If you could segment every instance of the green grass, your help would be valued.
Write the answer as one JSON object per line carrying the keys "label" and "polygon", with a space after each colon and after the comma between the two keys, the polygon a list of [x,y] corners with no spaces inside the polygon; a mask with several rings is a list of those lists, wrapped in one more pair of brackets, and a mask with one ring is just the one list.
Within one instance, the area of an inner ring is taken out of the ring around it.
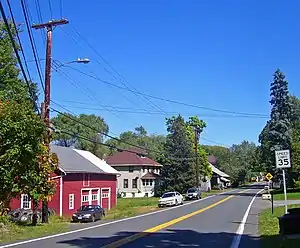
{"label": "green grass", "polygon": [[51,216],[49,219],[49,223],[47,224],[40,224],[40,222],[37,226],[27,225],[21,225],[10,222],[6,222],[6,223],[1,225],[0,228],[0,243],[12,242],[15,241],[27,239],[36,238],[44,236],[63,232],[68,230],[69,220],[55,216]]}
{"label": "green grass", "polygon": [[[287,192],[287,199],[290,200],[300,200],[300,189],[288,189]],[[284,192],[283,194],[282,190],[274,190],[272,191],[274,199],[275,200],[284,200]]]}
{"label": "green grass", "polygon": [[[280,240],[278,235],[279,231],[278,221],[278,217],[283,215],[285,210],[284,211],[284,207],[276,207],[278,208],[274,208],[274,212],[273,216],[270,209],[265,210],[259,214],[259,231],[261,238],[261,248],[277,248],[281,247],[280,244],[281,246]],[[284,243],[285,247],[290,248],[299,248],[300,246],[300,239],[296,239],[298,240],[289,240]],[[290,205],[289,208],[300,207],[300,205]]]}
{"label": "green grass", "polygon": [[144,197],[142,198],[118,198],[117,201],[117,206],[108,211],[106,215],[105,219],[113,220],[118,219],[135,216],[139,214],[141,214],[157,210],[158,208],[158,199],[160,198],[154,197]]}

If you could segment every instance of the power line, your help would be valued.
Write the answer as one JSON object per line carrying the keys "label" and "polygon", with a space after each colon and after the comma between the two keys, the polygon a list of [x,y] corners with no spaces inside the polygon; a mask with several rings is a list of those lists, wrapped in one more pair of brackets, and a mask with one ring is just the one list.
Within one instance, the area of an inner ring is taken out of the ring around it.
{"label": "power line", "polygon": [[[63,133],[71,136],[74,137],[88,141],[94,144],[97,144],[108,147],[112,149],[114,149],[120,152],[124,151],[138,155],[148,156],[147,155],[149,154],[143,154],[143,151],[139,152],[127,149],[117,147],[117,146],[112,145],[97,141],[86,137],[81,135],[76,134],[73,132],[69,130],[67,131],[63,130],[59,130],[60,133]],[[195,157],[180,158],[174,157],[165,157],[165,159],[169,159],[173,160],[182,161],[194,160],[197,158]]]}
{"label": "power line", "polygon": [[[122,118],[121,118],[108,108],[106,108],[104,104],[100,101],[98,100],[93,91],[89,89],[89,88],[85,86],[85,88],[77,79],[76,81],[70,78],[66,72],[62,70],[56,61],[53,61],[53,65],[55,70],[61,75],[70,83],[75,87],[79,89],[80,88],[87,93],[87,95],[91,100],[95,101],[101,105],[107,111],[108,111],[118,119],[123,121]],[[92,97],[91,95],[92,93]]]}
{"label": "power line", "polygon": [[27,62],[24,51],[19,34],[17,26],[15,20],[13,12],[11,7],[10,2],[11,1],[7,0],[7,3],[12,20],[14,28],[16,32],[17,39],[20,47],[20,50],[22,54],[23,59],[26,69],[28,76],[30,81],[32,82],[32,80],[29,70]]}
{"label": "power line", "polygon": [[51,3],[51,0],[48,0],[49,7],[51,18],[52,19],[53,19],[53,15]]}
{"label": "power line", "polygon": [[150,150],[144,147],[132,144],[128,142],[124,141],[120,139],[105,133],[87,124],[72,117],[66,114],[51,107],[50,109],[55,112],[67,118],[68,118],[73,121],[82,125],[107,137],[117,141],[140,149],[147,150],[149,151]]}
{"label": "power line", "polygon": [[[145,99],[150,105],[151,106],[159,111],[163,112],[164,114],[164,110],[151,101],[148,97],[144,95],[134,87],[132,86],[130,86],[134,89],[132,91],[129,86],[130,84],[127,79],[118,72],[102,55],[85,39],[76,29],[76,28],[71,25],[71,28],[72,26],[74,32],[84,41],[87,45],[102,61],[109,66],[111,70],[119,76],[121,80],[120,81],[129,91],[130,89],[132,93]],[[96,61],[97,63],[102,66],[102,65],[97,59]],[[68,36],[68,34],[64,29],[64,31]],[[112,75],[108,70],[105,70]]]}
{"label": "power line", "polygon": [[[174,100],[164,98],[144,93],[140,93],[136,92],[136,93],[144,95],[150,98],[151,98],[171,103],[185,106],[190,107],[206,110],[216,112],[231,114],[242,115],[252,116],[269,117],[268,115],[257,113],[251,113],[241,112],[231,111],[213,108],[195,105]],[[107,81],[95,76],[89,74],[85,72],[73,67],[68,65],[67,67],[79,73],[84,75],[101,82],[112,86],[119,89],[132,92],[132,90],[123,87]]]}
{"label": "power line", "polygon": [[[38,22],[41,23],[43,23],[43,19],[40,5],[39,0],[35,0],[35,4],[38,18]],[[44,30],[42,29],[40,29],[42,38],[42,43],[43,41],[44,46],[46,46],[46,35]],[[27,7],[27,2],[25,2],[25,3]]]}
{"label": "power line", "polygon": [[[167,111],[166,114],[157,111],[138,109],[138,108],[118,107],[109,105],[105,105],[104,104],[105,108],[90,107],[85,106],[81,106],[67,105],[64,104],[60,106],[82,109],[91,110],[96,110],[123,113],[135,114],[156,115],[161,115],[165,116],[172,115],[176,115],[180,113],[178,112]],[[183,113],[181,112],[180,114],[191,115],[195,115],[203,117],[207,117],[226,118],[233,118],[260,119],[264,119],[269,117],[265,116],[267,117],[255,116],[251,116],[243,115],[245,116],[239,115],[211,115],[207,114],[191,113]],[[71,101],[72,102],[74,102],[78,104],[87,105],[87,103]]]}
{"label": "power line", "polygon": [[19,55],[18,50],[16,46],[15,41],[11,32],[9,24],[6,16],[2,2],[0,0],[0,11],[4,22],[10,39],[14,52],[17,58],[17,60],[20,66],[21,71],[23,75],[25,81],[27,85],[31,98],[32,102],[38,113],[39,113],[39,109],[35,101],[34,93],[33,92],[30,84],[27,78],[22,62]]}
{"label": "power line", "polygon": [[23,0],[21,0],[21,4],[23,13],[24,16],[27,29],[27,30],[29,37],[32,51],[34,56],[35,64],[36,65],[39,77],[44,93],[45,91],[45,89],[44,84],[40,67],[40,60],[37,52],[36,45],[33,35],[32,35],[30,26],[28,18],[28,10],[25,5]]}

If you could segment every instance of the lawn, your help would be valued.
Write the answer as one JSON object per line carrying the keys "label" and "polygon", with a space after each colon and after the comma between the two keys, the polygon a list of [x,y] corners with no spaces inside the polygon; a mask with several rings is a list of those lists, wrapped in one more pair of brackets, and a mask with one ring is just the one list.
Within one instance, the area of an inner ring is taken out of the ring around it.
{"label": "lawn", "polygon": [[0,243],[6,243],[21,240],[35,238],[39,237],[63,232],[68,230],[69,220],[54,216],[49,217],[49,223],[47,224],[38,224],[37,226],[25,225],[18,225],[14,223],[8,222],[7,221],[4,225],[0,223]]}
{"label": "lawn", "polygon": [[[287,190],[287,199],[290,200],[300,200],[300,189],[291,189]],[[282,190],[274,190],[272,191],[274,199],[275,200],[284,200],[284,194]]]}
{"label": "lawn", "polygon": [[158,208],[158,199],[160,198],[154,197],[144,197],[142,198],[118,198],[117,201],[117,206],[108,211],[106,215],[105,219],[112,220],[118,219],[135,216],[139,214],[141,214],[157,210]]}
{"label": "lawn", "polygon": [[[278,217],[283,215],[285,210],[284,211],[284,207],[277,207],[279,208],[274,208],[274,214],[273,216],[270,209],[268,209],[260,213],[259,220],[259,230],[261,238],[261,242],[262,242],[261,248],[277,248],[281,247],[280,245],[278,233],[279,233],[278,218]],[[300,239],[296,240],[290,240],[285,243],[285,247],[292,248],[299,248],[300,246]],[[290,205],[289,208],[300,207],[300,205]]]}

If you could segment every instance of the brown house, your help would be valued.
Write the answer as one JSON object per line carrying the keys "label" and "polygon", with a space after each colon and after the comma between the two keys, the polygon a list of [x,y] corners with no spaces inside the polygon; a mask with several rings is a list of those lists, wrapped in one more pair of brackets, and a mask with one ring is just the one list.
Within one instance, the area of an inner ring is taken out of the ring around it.
{"label": "brown house", "polygon": [[155,192],[155,186],[157,182],[160,177],[160,172],[162,165],[151,159],[142,155],[143,153],[137,150],[129,150],[132,152],[126,151],[119,152],[113,155],[106,158],[106,162],[115,169],[120,172],[121,176],[118,179],[117,191],[123,197],[142,197],[153,196]]}

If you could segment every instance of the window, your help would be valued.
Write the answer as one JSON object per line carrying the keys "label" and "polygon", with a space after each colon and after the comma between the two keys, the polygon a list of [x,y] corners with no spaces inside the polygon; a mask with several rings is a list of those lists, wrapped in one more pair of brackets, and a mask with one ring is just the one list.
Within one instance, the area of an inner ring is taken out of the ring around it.
{"label": "window", "polygon": [[69,207],[70,211],[72,209],[74,209],[74,194],[69,194]]}
{"label": "window", "polygon": [[83,186],[89,186],[90,182],[90,174],[86,173],[84,173],[83,176]]}
{"label": "window", "polygon": [[137,179],[132,179],[132,188],[137,188]]}
{"label": "window", "polygon": [[142,183],[143,181],[143,186],[153,186],[154,184],[154,180],[152,179],[143,179]]}
{"label": "window", "polygon": [[134,171],[134,167],[132,166],[129,167],[129,172],[133,173],[132,172]]}
{"label": "window", "polygon": [[89,202],[89,195],[82,195],[82,202]]}
{"label": "window", "polygon": [[97,201],[98,199],[98,194],[92,194],[92,201]]}
{"label": "window", "polygon": [[123,184],[123,188],[128,188],[128,179],[124,179]]}
{"label": "window", "polygon": [[22,194],[21,197],[21,208],[26,209],[31,209],[31,202],[27,194]]}

